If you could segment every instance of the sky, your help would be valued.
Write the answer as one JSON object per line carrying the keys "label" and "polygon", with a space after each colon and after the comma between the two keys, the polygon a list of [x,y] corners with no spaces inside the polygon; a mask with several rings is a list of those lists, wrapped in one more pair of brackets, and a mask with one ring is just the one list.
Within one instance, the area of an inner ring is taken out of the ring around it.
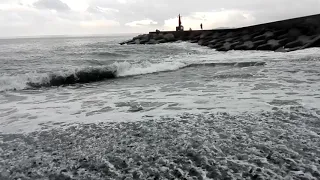
{"label": "sky", "polygon": [[162,30],[174,30],[178,23],[177,17],[180,12],[182,18],[182,23],[185,29],[199,29],[202,22],[204,29],[211,29],[224,27],[228,27],[232,28],[274,21],[303,16],[316,14],[320,14],[320,0],[213,0],[113,0],[0,0],[0,37],[23,36],[64,35],[93,35],[97,34],[101,35],[127,33],[145,33],[149,31]]}

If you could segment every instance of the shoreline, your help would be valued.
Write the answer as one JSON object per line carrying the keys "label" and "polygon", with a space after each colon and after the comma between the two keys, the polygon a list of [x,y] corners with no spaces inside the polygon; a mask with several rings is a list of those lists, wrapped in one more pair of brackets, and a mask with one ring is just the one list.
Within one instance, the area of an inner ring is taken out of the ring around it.
{"label": "shoreline", "polygon": [[293,178],[314,179],[320,178],[319,164],[320,160],[319,142],[319,129],[316,125],[320,118],[302,108],[296,108],[289,112],[278,110],[256,114],[244,113],[236,115],[231,115],[227,113],[220,113],[184,114],[171,118],[150,119],[149,121],[118,123],[77,124],[66,129],[60,128],[26,134],[0,134],[1,141],[0,146],[0,179],[62,179],[66,180],[77,179],[168,179],[247,179],[289,179]]}

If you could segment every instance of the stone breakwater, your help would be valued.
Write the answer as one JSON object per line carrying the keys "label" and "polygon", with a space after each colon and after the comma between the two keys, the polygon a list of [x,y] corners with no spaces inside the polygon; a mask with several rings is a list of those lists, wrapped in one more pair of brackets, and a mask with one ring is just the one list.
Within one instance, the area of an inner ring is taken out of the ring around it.
{"label": "stone breakwater", "polygon": [[261,50],[282,52],[286,52],[308,48],[313,47],[320,47],[320,15],[312,15],[314,16],[309,16],[286,20],[269,23],[246,27],[231,29],[205,30],[187,31],[175,31],[151,32],[148,34],[144,34],[137,36],[130,40],[120,43],[121,45],[128,44],[156,44],[173,42],[178,41],[188,41],[192,43],[196,43],[202,46],[207,46],[218,51],[241,50]]}

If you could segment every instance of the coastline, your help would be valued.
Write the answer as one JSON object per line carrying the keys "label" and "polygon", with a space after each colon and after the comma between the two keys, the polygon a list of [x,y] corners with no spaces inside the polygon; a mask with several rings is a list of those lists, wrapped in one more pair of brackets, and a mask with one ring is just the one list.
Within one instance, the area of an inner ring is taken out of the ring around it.
{"label": "coastline", "polygon": [[120,43],[121,45],[128,44],[126,45],[137,44],[149,44],[149,45],[162,43],[166,43],[180,41],[187,41],[192,43],[196,43],[202,46],[207,46],[218,51],[241,50],[258,50],[282,52],[286,52],[304,49],[314,47],[320,47],[320,14],[316,15],[302,17],[273,22],[251,26],[238,28],[227,29],[205,30],[177,31],[150,32],[147,34],[143,34],[135,37],[130,40]]}

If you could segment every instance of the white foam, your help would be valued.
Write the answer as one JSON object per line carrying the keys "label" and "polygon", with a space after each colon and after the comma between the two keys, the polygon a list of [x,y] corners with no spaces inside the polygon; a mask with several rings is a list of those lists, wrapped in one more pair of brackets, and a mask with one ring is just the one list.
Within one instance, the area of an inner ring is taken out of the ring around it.
{"label": "white foam", "polygon": [[[310,73],[287,73],[293,68],[317,70],[319,66],[319,61],[310,65],[305,62],[306,67],[302,67],[302,63],[295,65],[282,60],[287,60],[303,58],[307,56],[320,56],[313,48],[302,52],[283,53],[248,51],[233,51],[222,53],[196,45],[183,43],[179,44],[172,43],[164,46],[180,46],[186,49],[186,54],[160,59],[151,59],[147,60],[136,58],[139,63],[121,62],[110,65],[117,70],[117,76],[122,77],[176,70],[192,64],[227,62],[267,61],[267,65],[263,67],[249,68],[223,68],[219,67],[214,69],[203,67],[190,70],[183,70],[176,73],[175,79],[165,74],[163,79],[159,79],[157,75],[153,76],[146,76],[128,81],[119,79],[119,83],[92,83],[80,88],[65,87],[61,88],[51,88],[38,93],[30,94],[26,91],[16,92],[5,92],[6,97],[0,93],[0,115],[1,119],[0,126],[0,132],[31,131],[38,129],[40,124],[51,125],[58,122],[67,123],[88,123],[112,121],[135,121],[144,120],[143,116],[153,117],[162,116],[167,116],[171,117],[186,112],[194,113],[213,112],[254,112],[262,110],[269,111],[276,106],[269,103],[277,99],[294,101],[301,99],[298,103],[309,109],[320,107],[318,90],[319,82],[310,83],[307,79],[316,79],[318,75]],[[0,82],[6,86],[0,86],[1,89],[24,88],[27,81],[39,82],[48,80],[49,75],[35,72],[28,75],[13,76],[7,75],[1,76]],[[238,73],[255,74],[262,74],[262,77],[257,79],[253,78],[244,79],[238,78],[229,78],[215,79],[215,75],[225,75]],[[89,70],[88,67],[77,68],[72,67],[60,73],[70,74],[83,70]],[[134,113],[129,112],[131,105],[141,105],[144,110]],[[284,81],[285,78],[292,80],[298,79],[309,83],[297,83]],[[22,100],[6,99],[12,96],[22,97]],[[201,53],[188,54],[190,49]],[[291,107],[290,103],[277,108]],[[155,46],[142,46],[149,49]],[[111,111],[102,110],[110,107]],[[120,103],[129,105],[119,106]],[[159,49],[163,45],[157,45]]]}
{"label": "white foam", "polygon": [[116,67],[117,71],[117,76],[120,77],[130,76],[137,75],[148,74],[152,73],[159,72],[171,71],[179,69],[184,67],[188,65],[187,64],[182,62],[163,62],[165,61],[158,63],[151,63],[147,61],[144,62],[140,64],[132,64],[127,62],[117,63],[112,64]]}
{"label": "white foam", "polygon": [[42,82],[49,82],[49,75],[45,73],[41,73],[31,72],[30,73],[20,74],[15,75],[3,74],[0,75],[0,91],[15,90],[21,90],[27,88],[27,82],[39,83]]}
{"label": "white foam", "polygon": [[35,72],[23,74],[14,75],[10,75],[4,74],[0,75],[0,91],[15,90],[21,90],[29,87],[28,86],[27,83],[32,83],[39,84],[50,83],[50,76],[53,74],[65,77],[76,73],[81,71],[88,72],[93,69],[108,70],[108,68],[116,71],[116,77],[123,77],[130,76],[147,74],[159,72],[172,71],[185,67],[189,64],[188,63],[179,61],[167,61],[163,60],[162,62],[152,63],[148,61],[145,61],[141,63],[117,62],[113,63],[112,65],[100,67],[94,67],[70,68],[64,71],[60,71],[53,73],[39,73]]}

